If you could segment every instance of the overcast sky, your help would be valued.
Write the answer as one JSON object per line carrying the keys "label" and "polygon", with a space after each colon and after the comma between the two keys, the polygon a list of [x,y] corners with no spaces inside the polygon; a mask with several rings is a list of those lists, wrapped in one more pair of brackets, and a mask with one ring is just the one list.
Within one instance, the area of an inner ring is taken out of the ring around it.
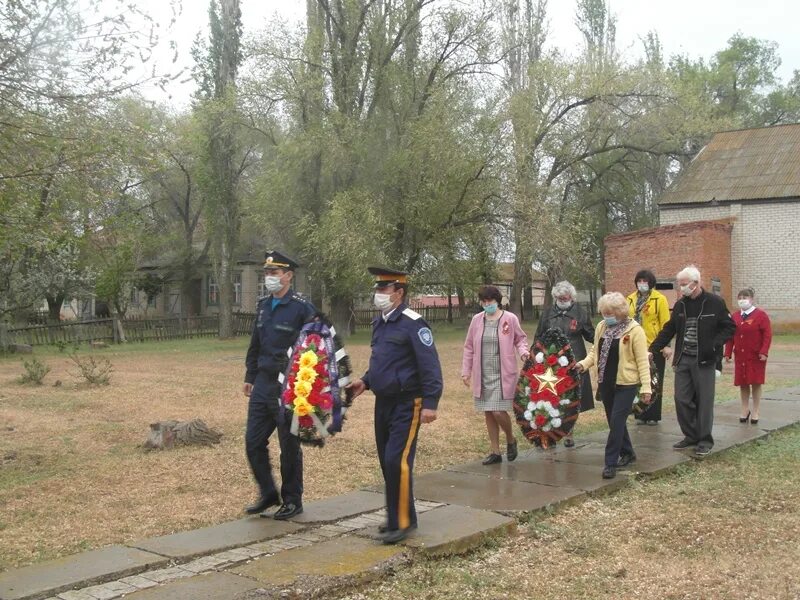
{"label": "overcast sky", "polygon": [[[651,30],[658,32],[666,56],[678,53],[707,59],[724,47],[728,39],[738,31],[747,36],[776,42],[782,63],[777,75],[786,83],[794,70],[800,68],[800,36],[797,25],[800,21],[800,3],[775,0],[610,0],[610,8],[617,18],[617,45],[624,57],[632,60],[642,54],[639,38]],[[162,32],[162,39],[174,39],[178,45],[180,66],[188,68],[192,65],[189,50],[196,34],[201,31],[206,35],[208,2],[204,0],[183,0],[182,14],[173,30]],[[241,0],[245,34],[264,29],[278,16],[290,21],[302,19],[306,0]],[[548,10],[550,25],[549,42],[567,52],[577,53],[581,46],[580,34],[574,24],[575,0],[550,0]],[[178,106],[186,106],[193,88],[191,83],[181,84],[174,82],[169,89],[172,99],[168,100],[160,90],[146,89],[142,92],[151,99],[173,103]],[[138,4],[166,26],[170,18],[167,0],[138,0]],[[171,52],[164,47],[159,59],[166,69],[174,69]]]}

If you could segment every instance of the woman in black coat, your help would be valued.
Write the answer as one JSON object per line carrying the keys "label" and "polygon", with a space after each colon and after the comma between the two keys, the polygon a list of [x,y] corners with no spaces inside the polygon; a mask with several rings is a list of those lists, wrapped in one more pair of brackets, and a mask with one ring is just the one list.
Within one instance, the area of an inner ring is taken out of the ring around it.
{"label": "woman in black coat", "polygon": [[[594,336],[594,327],[588,315],[576,302],[577,294],[575,287],[569,281],[562,281],[555,284],[552,289],[553,304],[544,311],[540,319],[534,339],[539,340],[544,332],[551,328],[558,328],[568,337],[576,361],[584,359],[587,355],[585,341],[593,342]],[[582,375],[580,394],[581,404],[580,411],[587,411],[594,408],[591,380],[588,373]],[[574,441],[571,434],[564,438],[564,444],[568,447],[574,446]]]}

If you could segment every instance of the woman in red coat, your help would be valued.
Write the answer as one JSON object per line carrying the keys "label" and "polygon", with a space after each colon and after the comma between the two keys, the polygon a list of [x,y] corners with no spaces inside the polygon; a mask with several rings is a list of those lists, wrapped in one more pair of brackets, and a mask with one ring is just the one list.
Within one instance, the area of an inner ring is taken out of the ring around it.
{"label": "woman in red coat", "polygon": [[[740,388],[740,396],[742,404],[740,422],[745,424],[748,420],[753,424],[758,423],[760,402],[765,375],[767,359],[772,337],[770,320],[766,312],[753,305],[754,293],[753,288],[745,288],[737,295],[740,312],[734,313],[732,317],[737,327],[734,337],[725,344],[725,357],[728,362],[735,353],[734,384]],[[752,392],[752,410],[748,405]]]}

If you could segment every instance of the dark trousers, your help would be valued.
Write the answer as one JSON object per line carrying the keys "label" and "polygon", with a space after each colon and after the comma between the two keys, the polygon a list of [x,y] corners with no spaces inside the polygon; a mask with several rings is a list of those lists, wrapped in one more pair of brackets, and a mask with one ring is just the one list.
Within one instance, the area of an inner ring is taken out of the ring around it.
{"label": "dark trousers", "polygon": [[655,365],[658,376],[658,389],[653,389],[653,398],[649,407],[640,414],[635,417],[637,420],[648,421],[660,421],[662,417],[663,385],[666,362],[666,358],[659,352],[653,353],[653,361]]}
{"label": "dark trousers", "polygon": [[603,402],[610,431],[608,435],[605,452],[605,466],[615,467],[620,455],[634,455],[634,451],[626,424],[627,417],[631,412],[633,402],[637,392],[638,386],[616,386],[613,395],[607,394],[609,398],[603,397]]}
{"label": "dark trousers", "polygon": [[417,517],[414,504],[413,487],[413,470],[422,406],[422,398],[392,399],[375,398],[375,434],[378,456],[385,483],[385,492],[387,508],[387,523],[389,530],[404,529],[417,524]]}
{"label": "dark trousers", "polygon": [[712,435],[715,388],[715,364],[699,365],[696,356],[682,355],[675,367],[675,398],[677,418],[680,427],[685,438],[699,446],[712,447],[714,443]]}
{"label": "dark trousers", "polygon": [[301,446],[298,437],[291,434],[289,430],[290,423],[286,422],[280,417],[279,402],[281,387],[276,378],[271,378],[265,374],[259,373],[255,382],[250,398],[245,439],[247,457],[254,477],[258,485],[262,496],[267,496],[276,492],[276,486],[273,478],[268,449],[270,435],[277,429],[280,448],[281,498],[284,503],[302,504],[303,482],[303,463]]}

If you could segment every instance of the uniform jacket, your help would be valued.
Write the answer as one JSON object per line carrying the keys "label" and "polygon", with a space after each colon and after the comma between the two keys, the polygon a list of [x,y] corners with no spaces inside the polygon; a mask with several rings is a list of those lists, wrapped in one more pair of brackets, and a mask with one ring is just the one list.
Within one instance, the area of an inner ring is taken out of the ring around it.
{"label": "uniform jacket", "polygon": [[573,303],[565,312],[554,305],[548,307],[543,313],[540,319],[534,339],[539,340],[546,330],[550,328],[560,329],[568,338],[576,360],[586,358],[586,348],[584,340],[589,342],[593,341],[594,328],[588,315],[577,303]]}
{"label": "uniform jacket", "polygon": [[272,305],[272,295],[261,298],[258,303],[255,323],[246,357],[246,368],[245,383],[254,383],[259,370],[275,377],[288,366],[287,350],[294,344],[303,325],[312,319],[317,311],[312,303],[290,289],[280,300],[273,310]]}
{"label": "uniform jacket", "polygon": [[443,381],[441,367],[430,328],[421,316],[401,303],[389,316],[388,320],[384,321],[383,315],[378,316],[372,323],[371,353],[368,370],[362,378],[367,389],[371,389],[376,396],[392,399],[422,398],[422,406],[426,409],[436,409],[443,390]]}
{"label": "uniform jacket", "polygon": [[[647,343],[645,331],[635,320],[631,318],[619,341],[619,362],[616,379],[616,385],[641,385],[640,393],[652,393]],[[597,363],[601,337],[606,330],[606,321],[601,321],[596,328],[594,336],[594,344],[587,357],[579,362],[586,371]]]}
{"label": "uniform jacket", "polygon": [[741,312],[734,313],[732,317],[737,327],[735,334],[725,345],[725,357],[731,358],[733,352],[744,357],[758,358],[759,354],[768,356],[772,338],[771,325],[770,320],[766,312],[759,308],[755,308],[750,314],[747,319],[743,319]]}
{"label": "uniform jacket", "polygon": [[770,320],[766,312],[759,308],[755,308],[745,320],[739,311],[731,315],[736,325],[735,335],[726,343],[724,353],[727,358],[735,355],[734,385],[760,384],[765,381],[766,362],[760,360],[759,355],[762,354],[768,356],[772,338],[771,325]]}
{"label": "uniform jacket", "polygon": [[[658,334],[670,318],[670,311],[667,298],[663,294],[656,290],[651,290],[650,294],[641,311],[641,325],[645,332],[648,344],[652,343]],[[634,318],[638,296],[638,292],[636,291],[627,296],[629,308],[629,317]]]}
{"label": "uniform jacket", "polygon": [[[519,368],[515,356],[529,353],[527,336],[521,327],[517,316],[504,310],[498,321],[499,354],[502,392],[502,398],[509,399],[514,397],[516,386],[519,376]],[[481,343],[485,320],[484,312],[482,311],[472,318],[465,340],[462,362],[462,376],[471,376],[473,397],[481,397]]]}
{"label": "uniform jacket", "polygon": [[[723,297],[707,293],[704,289],[699,297],[701,301],[701,310],[698,319],[698,365],[716,365],[717,359],[717,351],[734,333],[736,326],[729,313]],[[659,352],[668,345],[672,338],[676,337],[676,345],[672,364],[676,366],[681,356],[687,315],[686,314],[685,299],[681,298],[674,305],[671,317],[656,338],[650,345],[650,351],[654,353]]]}

